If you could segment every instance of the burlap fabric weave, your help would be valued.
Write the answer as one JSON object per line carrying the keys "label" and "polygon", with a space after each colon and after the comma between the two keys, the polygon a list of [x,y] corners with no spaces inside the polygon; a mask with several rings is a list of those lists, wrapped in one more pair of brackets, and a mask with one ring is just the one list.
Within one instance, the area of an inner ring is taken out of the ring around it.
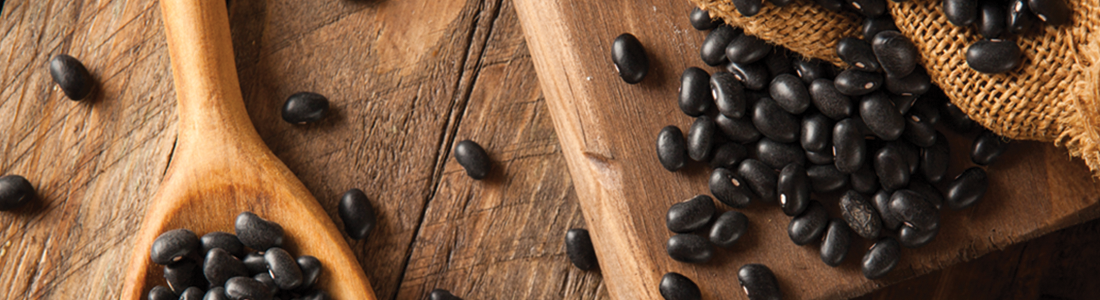
{"label": "burlap fabric weave", "polygon": [[[966,47],[981,38],[973,27],[961,28],[949,23],[943,13],[941,0],[910,0],[902,3],[888,2],[897,27],[916,44],[921,53],[921,63],[932,77],[933,82],[942,88],[953,102],[978,123],[1005,137],[1021,140],[1052,141],[1067,148],[1071,155],[1082,158],[1094,173],[1100,175],[1100,68],[1100,0],[1067,0],[1074,12],[1072,23],[1055,28],[1035,22],[1029,32],[1015,37],[1024,52],[1021,67],[1007,74],[987,75],[971,70],[965,62]],[[839,13],[826,10],[811,0],[799,0],[780,9],[767,2],[758,15],[744,18],[728,0],[688,0],[744,31],[807,56],[842,64],[835,52],[835,45],[840,38],[851,36],[860,37],[861,16],[849,12]]]}

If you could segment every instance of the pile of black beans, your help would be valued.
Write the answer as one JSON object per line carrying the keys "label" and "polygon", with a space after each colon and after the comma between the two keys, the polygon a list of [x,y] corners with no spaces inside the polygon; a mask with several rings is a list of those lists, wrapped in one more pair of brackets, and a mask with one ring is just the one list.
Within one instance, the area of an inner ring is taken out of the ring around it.
{"label": "pile of black beans", "polygon": [[185,229],[170,230],[157,237],[150,250],[150,257],[154,263],[164,266],[164,276],[167,286],[157,285],[148,292],[149,300],[181,299],[210,300],[224,299],[243,300],[285,299],[318,300],[329,298],[325,292],[314,288],[322,269],[321,262],[313,256],[294,256],[281,247],[284,241],[284,233],[281,225],[264,219],[250,212],[243,212],[235,220],[235,234],[223,232],[211,232],[199,237],[192,231]]}
{"label": "pile of black beans", "polygon": [[[691,24],[699,30],[710,30],[699,50],[703,63],[721,68],[712,74],[695,66],[682,72],[677,105],[687,115],[695,118],[686,134],[676,126],[663,127],[656,139],[657,158],[666,170],[677,171],[696,161],[713,169],[708,183],[713,197],[734,210],[757,203],[779,206],[791,219],[787,230],[791,241],[799,245],[820,244],[821,260],[829,266],[840,266],[853,243],[853,234],[873,242],[861,261],[864,276],[870,279],[882,278],[898,264],[902,248],[922,247],[932,241],[939,229],[942,206],[957,210],[971,206],[982,198],[989,184],[983,166],[993,163],[1006,149],[1008,141],[985,129],[976,136],[969,155],[976,165],[949,179],[947,175],[951,150],[946,137],[937,127],[947,127],[966,135],[979,128],[934,85],[918,60],[916,45],[895,29],[889,19],[871,19],[864,28],[863,38],[849,37],[838,42],[837,55],[850,67],[842,70],[822,61],[804,58],[712,19],[707,12],[697,9],[691,13]],[[747,228],[746,218],[737,211],[720,212],[709,196],[699,195],[669,207],[665,224],[674,234],[667,243],[669,257],[687,263],[707,263],[714,255],[713,245],[730,248]],[[641,42],[626,33],[615,40],[611,57],[625,82],[642,82],[648,64]],[[779,297],[777,285],[769,269],[753,267],[738,276],[750,299],[772,299],[773,293],[750,292],[756,290],[775,290],[774,299]],[[687,293],[663,292],[667,299],[695,299],[668,295],[693,295],[694,283],[678,274],[666,276],[667,286],[683,286]],[[852,5],[868,11],[876,1],[853,1]],[[831,216],[827,205],[836,205],[842,216]]]}

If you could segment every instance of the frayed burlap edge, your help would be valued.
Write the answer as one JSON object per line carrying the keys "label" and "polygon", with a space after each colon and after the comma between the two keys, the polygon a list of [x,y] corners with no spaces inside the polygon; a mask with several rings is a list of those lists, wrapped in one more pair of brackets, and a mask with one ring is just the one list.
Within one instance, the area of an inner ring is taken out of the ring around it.
{"label": "frayed burlap edge", "polygon": [[[1076,67],[1082,69],[1082,80],[1078,80],[1074,86],[1074,100],[1075,113],[1065,120],[1065,128],[1057,138],[1055,143],[1066,147],[1072,156],[1083,158],[1090,169],[1094,171],[1094,176],[1100,177],[1100,119],[1100,20],[1093,18],[1083,22],[1087,31],[1083,40],[1079,40],[1078,56]],[[1100,3],[1092,0],[1085,10],[1083,15],[1094,16],[1100,16]]]}

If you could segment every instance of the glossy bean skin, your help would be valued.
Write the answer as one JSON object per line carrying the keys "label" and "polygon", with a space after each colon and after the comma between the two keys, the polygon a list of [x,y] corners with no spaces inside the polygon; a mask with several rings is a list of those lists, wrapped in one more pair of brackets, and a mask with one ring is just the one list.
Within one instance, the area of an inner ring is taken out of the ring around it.
{"label": "glossy bean skin", "polygon": [[95,84],[94,79],[84,65],[80,61],[73,57],[65,54],[61,54],[51,57],[49,64],[49,72],[53,80],[67,97],[74,101],[82,100],[90,94]]}
{"label": "glossy bean skin", "polygon": [[862,25],[862,35],[864,40],[871,40],[880,32],[890,30],[898,30],[893,19],[890,14],[886,14],[872,18],[864,18]]}
{"label": "glossy bean skin", "polygon": [[741,208],[750,204],[752,199],[755,195],[748,183],[738,174],[733,170],[722,168],[718,168],[713,170],[709,179],[708,185],[712,195],[725,205],[735,208]]}
{"label": "glossy bean skin", "polygon": [[945,136],[941,133],[937,131],[937,137],[933,146],[922,149],[920,156],[920,173],[930,182],[939,182],[945,177],[948,166],[950,162],[950,146]]}
{"label": "glossy bean skin", "polygon": [[273,295],[279,292],[279,288],[269,273],[263,272],[265,273],[258,273],[252,276],[253,279],[263,284],[267,288],[268,292]]}
{"label": "glossy bean skin", "polygon": [[871,197],[871,203],[879,214],[880,218],[885,229],[890,230],[896,230],[902,225],[902,221],[890,206],[892,197],[892,193],[880,190]]}
{"label": "glossy bean skin", "polygon": [[826,79],[817,79],[810,84],[809,91],[813,103],[819,110],[823,114],[834,120],[839,120],[851,116],[855,109],[851,98],[838,90],[832,80]]}
{"label": "glossy bean skin", "polygon": [[866,17],[877,17],[883,15],[886,11],[886,0],[849,0],[850,4],[860,13]]}
{"label": "glossy bean skin", "polygon": [[979,127],[969,116],[958,107],[949,101],[945,101],[940,110],[947,119],[948,123],[952,129],[959,133],[965,133],[970,132],[975,128]]}
{"label": "glossy bean skin", "polygon": [[695,29],[700,30],[708,30],[713,29],[717,27],[722,23],[721,19],[716,19],[711,17],[707,11],[695,6],[689,16],[690,22]]}
{"label": "glossy bean skin", "polygon": [[909,226],[919,230],[930,230],[939,226],[940,217],[937,209],[920,194],[911,190],[903,189],[894,192],[891,197],[890,206],[890,210],[903,222],[905,226]]}
{"label": "glossy bean skin", "polygon": [[714,121],[708,116],[704,115],[697,118],[690,127],[686,141],[689,158],[696,161],[708,161],[712,155],[715,141],[714,136],[717,130]]}
{"label": "glossy bean skin", "polygon": [[790,239],[797,245],[806,245],[812,242],[819,240],[827,228],[829,221],[828,213],[823,205],[817,201],[811,201],[805,210],[800,214],[792,218],[788,226],[788,234]]}
{"label": "glossy bean skin", "polygon": [[986,166],[991,164],[1006,151],[1009,144],[1007,140],[995,134],[988,130],[983,130],[975,139],[972,146],[970,156],[972,161],[976,164]]}
{"label": "glossy bean skin", "polygon": [[872,163],[865,163],[855,172],[849,174],[850,178],[849,183],[852,189],[858,192],[866,194],[872,194],[879,190],[880,186],[877,175],[873,169]]}
{"label": "glossy bean skin", "polygon": [[889,99],[885,93],[880,92],[876,92],[863,97],[860,102],[860,115],[864,123],[875,135],[884,140],[891,141],[898,139],[904,131],[906,123],[904,118]]}
{"label": "glossy bean skin", "polygon": [[299,92],[289,96],[282,107],[282,117],[284,121],[294,124],[302,124],[320,122],[327,114],[329,104],[329,100],[322,95],[311,92]]}
{"label": "glossy bean skin", "polygon": [[659,285],[659,292],[665,300],[698,300],[702,299],[702,294],[698,286],[690,279],[678,273],[672,272],[664,274]]}
{"label": "glossy bean skin", "polygon": [[943,194],[938,189],[919,177],[912,177],[907,188],[919,194],[924,197],[924,200],[931,204],[936,210],[941,210],[944,202]]}
{"label": "glossy bean skin", "polygon": [[818,59],[807,60],[802,58],[796,58],[792,60],[792,66],[794,69],[795,73],[804,83],[809,84],[818,79],[824,79],[831,80],[832,76],[825,65],[826,63]]}
{"label": "glossy bean skin", "polygon": [[731,0],[731,2],[735,7],[738,12],[742,15],[746,17],[750,17],[754,16],[759,13],[763,6],[763,1],[747,0]]}
{"label": "glossy bean skin", "polygon": [[0,178],[0,211],[9,211],[23,206],[37,199],[35,189],[25,177],[18,175],[5,175]]}
{"label": "glossy bean skin", "polygon": [[805,159],[804,150],[796,143],[780,143],[767,138],[762,138],[754,144],[749,155],[757,157],[758,160],[773,168],[778,169],[790,164],[805,164]]}
{"label": "glossy bean skin", "polygon": [[822,114],[818,113],[812,113],[803,115],[800,138],[800,144],[804,150],[813,151],[831,151],[830,147],[832,143],[834,124],[833,120]]}
{"label": "glossy bean skin", "polygon": [[700,229],[709,224],[716,211],[716,207],[711,197],[704,195],[696,195],[695,197],[672,205],[669,209],[666,215],[666,226],[670,231],[678,233],[689,233]]}
{"label": "glossy bean skin", "polygon": [[888,95],[888,97],[900,114],[905,115],[919,99],[919,96],[910,95],[906,96],[898,95],[891,92]]}
{"label": "glossy bean skin", "polygon": [[857,234],[867,239],[875,239],[882,233],[882,224],[880,216],[873,206],[863,195],[853,191],[848,191],[840,198],[840,205],[843,218],[851,229]]}
{"label": "glossy bean skin", "polygon": [[[296,262],[301,270],[303,279],[302,282],[298,288],[298,290],[304,290],[312,288],[321,274],[322,270],[321,262],[315,256],[304,255],[306,256],[300,256],[296,258]],[[567,251],[568,249],[568,239],[567,241]]]}
{"label": "glossy bean skin", "polygon": [[900,78],[910,75],[916,67],[917,61],[920,56],[915,44],[898,31],[890,30],[880,32],[872,39],[871,43],[875,56],[878,59],[881,69],[889,75]]}
{"label": "glossy bean skin", "polygon": [[575,228],[567,231],[565,238],[565,244],[567,256],[574,266],[582,270],[590,270],[598,266],[598,261],[588,231],[584,229]]}
{"label": "glossy bean skin", "polygon": [[1025,32],[1031,25],[1033,16],[1028,5],[1028,0],[1009,0],[1005,22],[1006,22],[1006,31],[1011,34],[1019,34]]}
{"label": "glossy bean skin", "polygon": [[774,203],[776,198],[777,176],[774,170],[762,162],[754,159],[745,159],[740,164],[737,171],[737,175],[740,175],[756,195],[765,203]]}
{"label": "glossy bean skin", "polygon": [[844,37],[837,44],[836,53],[844,62],[856,69],[868,72],[876,72],[880,70],[879,62],[876,58],[872,45],[868,41],[852,37]]}
{"label": "glossy bean skin", "polygon": [[919,147],[930,147],[936,144],[937,133],[933,125],[923,120],[920,116],[914,115],[909,115],[904,118],[906,123],[902,136],[906,140]]}
{"label": "glossy bean skin", "polygon": [[856,172],[863,166],[866,155],[866,144],[862,134],[852,118],[848,118],[836,123],[833,130],[833,146],[832,150],[835,156],[834,163],[837,169],[842,173],[848,174]]}
{"label": "glossy bean skin", "polygon": [[778,281],[772,271],[766,266],[762,264],[745,264],[738,271],[738,281],[750,300],[778,300],[783,298],[779,287]]}
{"label": "glossy bean skin", "polygon": [[186,289],[190,287],[197,286],[198,282],[195,282],[196,275],[200,274],[201,270],[198,263],[190,259],[184,259],[165,266],[163,276],[170,289],[176,293],[181,293]]}
{"label": "glossy bean skin", "polygon": [[343,222],[345,231],[351,239],[362,240],[367,238],[377,222],[375,212],[368,198],[362,190],[354,188],[345,192],[342,196],[338,204],[338,214]]}
{"label": "glossy bean skin", "polygon": [[1005,5],[999,1],[981,1],[979,9],[980,9],[978,21],[978,33],[984,38],[998,38],[1006,32],[1006,19],[1008,16]]}
{"label": "glossy bean skin", "polygon": [[244,212],[239,214],[235,221],[235,232],[241,243],[250,248],[262,251],[272,247],[282,246],[284,238],[284,231],[281,225],[264,219],[253,213],[249,212]]}
{"label": "glossy bean skin", "polygon": [[900,260],[900,244],[893,238],[887,237],[879,240],[866,252],[863,258],[861,266],[863,275],[869,279],[876,279],[881,278],[894,269]]}
{"label": "glossy bean skin", "polygon": [[741,143],[750,143],[760,139],[761,135],[752,122],[751,118],[730,118],[720,114],[715,118],[715,122],[718,127],[723,133],[725,137],[734,142]]}
{"label": "glossy bean skin", "polygon": [[1053,26],[1058,26],[1069,23],[1073,12],[1065,0],[1028,0],[1029,9],[1042,21]]}
{"label": "glossy bean skin", "polygon": [[732,62],[726,65],[726,69],[742,82],[745,87],[750,90],[763,90],[770,82],[771,77],[766,66],[761,63],[756,63],[744,64]]}
{"label": "glossy bean skin", "polygon": [[163,233],[156,238],[153,243],[150,250],[150,257],[154,263],[161,265],[166,265],[184,259],[185,257],[201,255],[201,242],[194,232],[186,229],[175,229]]}
{"label": "glossy bean skin", "polygon": [[838,74],[834,80],[834,86],[841,94],[852,96],[860,96],[872,93],[877,90],[883,85],[884,79],[882,74],[878,73],[861,71],[855,68],[846,70]]}
{"label": "glossy bean skin", "polygon": [[901,246],[912,249],[922,247],[932,242],[937,235],[939,230],[939,226],[925,230],[918,230],[910,226],[901,226],[898,232],[898,241]]}
{"label": "glossy bean skin", "polygon": [[671,171],[676,171],[684,167],[687,161],[687,146],[683,135],[679,128],[671,125],[663,128],[658,135],[656,145],[656,150],[659,161],[666,170]]}
{"label": "glossy bean skin", "polygon": [[492,167],[492,163],[488,154],[480,144],[470,140],[463,140],[455,145],[453,155],[455,159],[464,169],[469,177],[476,180],[480,180],[486,178],[489,174]]}
{"label": "glossy bean skin", "polygon": [[777,104],[773,100],[765,98],[758,101],[754,107],[752,118],[752,123],[761,134],[776,141],[784,143],[792,143],[798,141],[801,123],[797,116],[791,114],[784,110]]}
{"label": "glossy bean skin", "polygon": [[966,27],[976,22],[978,18],[979,5],[979,1],[975,0],[944,0],[942,4],[944,14],[951,23],[959,27]]}
{"label": "glossy bean skin", "polygon": [[726,56],[729,61],[744,64],[753,63],[761,60],[769,54],[772,50],[772,46],[768,44],[764,41],[754,36],[746,34],[742,34],[733,39],[726,47]]}
{"label": "glossy bean skin", "polygon": [[851,230],[843,220],[834,218],[830,220],[826,230],[820,248],[820,256],[823,262],[827,265],[834,267],[838,266],[846,257],[851,245]]}
{"label": "glossy bean skin", "polygon": [[[885,76],[885,84],[887,91],[893,94],[904,96],[918,96],[925,93],[932,88],[931,79],[924,69],[920,67],[916,67],[909,75],[902,77],[891,75]],[[905,110],[900,112],[904,114]]]}
{"label": "glossy bean skin", "polygon": [[696,117],[700,116],[712,107],[714,100],[709,88],[710,75],[705,71],[697,67],[690,67],[682,73],[679,90],[679,99],[678,103],[682,112],[689,116]]}
{"label": "glossy bean skin", "polygon": [[721,114],[731,118],[741,118],[745,115],[747,102],[744,85],[731,73],[727,72],[716,72],[710,78],[710,85],[713,97],[717,108]]}
{"label": "glossy bean skin", "polygon": [[249,299],[250,300],[268,300],[273,299],[273,296],[264,284],[252,278],[242,276],[230,278],[225,284],[225,293],[230,299],[239,300]]}
{"label": "glossy bean skin", "polygon": [[838,12],[842,10],[845,5],[839,0],[815,0],[815,2],[826,9],[831,11]]}
{"label": "glossy bean skin", "polygon": [[702,237],[692,234],[677,234],[669,239],[667,245],[667,252],[670,257],[675,260],[688,263],[705,263],[711,260],[714,254],[714,250],[709,241]]}
{"label": "glossy bean skin", "polygon": [[772,49],[768,55],[762,60],[764,64],[773,78],[780,75],[786,74],[796,76],[795,71],[791,62],[791,55],[790,51],[782,47],[771,47]]}
{"label": "glossy bean skin", "polygon": [[[225,293],[225,287],[213,287],[206,291],[205,295],[203,296],[202,300],[229,300],[228,296]],[[149,300],[154,300],[153,298]]]}
{"label": "glossy bean skin", "polygon": [[815,165],[834,165],[834,157],[830,151],[823,151],[819,152],[806,150],[805,153],[808,162]]}
{"label": "glossy bean skin", "polygon": [[147,295],[147,300],[174,300],[178,299],[175,293],[170,290],[169,288],[161,285],[157,285],[151,289]]}
{"label": "glossy bean skin", "polygon": [[235,256],[243,256],[245,252],[244,246],[235,235],[229,233],[218,231],[212,232],[203,235],[200,239],[202,253],[205,253],[214,248],[220,248],[224,249]]}
{"label": "glossy bean skin", "polygon": [[[611,53],[612,61],[622,80],[629,84],[635,84],[641,82],[648,73],[649,63],[647,55],[643,45],[635,36],[629,33],[623,33],[614,39]],[[708,12],[702,11],[703,15],[709,16]],[[693,25],[695,25],[694,14],[693,15]]]}
{"label": "glossy bean skin", "polygon": [[741,160],[747,158],[748,152],[741,144],[731,142],[729,143],[725,143],[715,149],[714,155],[709,164],[712,169],[722,168],[731,169],[737,166]]}
{"label": "glossy bean skin", "polygon": [[811,187],[805,168],[803,164],[793,163],[787,165],[780,171],[777,183],[778,199],[783,212],[789,216],[794,216],[798,215],[805,210],[810,201]]}
{"label": "glossy bean skin", "polygon": [[905,159],[899,151],[892,147],[883,147],[874,155],[874,168],[881,184],[884,189],[891,192],[904,187],[908,185],[910,174],[908,164]]}
{"label": "glossy bean skin", "polygon": [[204,276],[211,286],[220,286],[226,284],[226,281],[232,278],[240,276],[249,276],[248,268],[239,260],[227,252],[219,248],[215,248],[206,254],[202,267]]}
{"label": "glossy bean skin", "polygon": [[736,243],[748,230],[748,219],[744,214],[736,211],[726,211],[717,217],[715,221],[710,228],[708,236],[710,242],[717,246],[727,249],[733,247]]}
{"label": "glossy bean skin", "polygon": [[774,77],[769,86],[769,92],[773,100],[782,108],[786,111],[792,114],[801,114],[809,108],[811,103],[811,97],[808,89],[804,83],[796,76],[789,74],[781,74]]}
{"label": "glossy bean skin", "polygon": [[1022,55],[1022,51],[1014,40],[992,39],[984,39],[970,45],[967,49],[966,54],[966,60],[969,67],[974,70],[982,73],[991,74],[996,74],[1009,72],[1019,66]]}
{"label": "glossy bean skin", "polygon": [[837,170],[835,166],[830,164],[831,165],[815,165],[807,168],[807,174],[810,179],[813,190],[816,193],[825,193],[837,191],[848,185],[849,176]]}
{"label": "glossy bean skin", "polygon": [[182,291],[180,294],[179,300],[200,300],[203,298],[204,294],[203,290],[198,287],[191,286]]}
{"label": "glossy bean skin", "polygon": [[740,30],[723,24],[711,31],[700,46],[700,56],[703,62],[710,66],[717,66],[727,62],[725,55],[725,48],[733,38],[741,34]]}
{"label": "glossy bean skin", "polygon": [[960,174],[950,183],[945,194],[945,201],[948,207],[955,210],[959,210],[971,206],[976,203],[984,196],[989,184],[988,176],[984,170],[978,167],[971,167]]}
{"label": "glossy bean skin", "polygon": [[454,295],[448,290],[440,289],[433,289],[429,294],[428,300],[462,300],[461,298]]}
{"label": "glossy bean skin", "polygon": [[258,252],[250,252],[245,255],[241,260],[241,261],[245,266],[249,274],[251,274],[263,272],[267,272],[267,266],[264,260],[263,255]]}
{"label": "glossy bean skin", "polygon": [[280,290],[295,290],[303,281],[303,276],[301,270],[293,256],[285,250],[276,246],[265,251],[264,258],[271,276]]}

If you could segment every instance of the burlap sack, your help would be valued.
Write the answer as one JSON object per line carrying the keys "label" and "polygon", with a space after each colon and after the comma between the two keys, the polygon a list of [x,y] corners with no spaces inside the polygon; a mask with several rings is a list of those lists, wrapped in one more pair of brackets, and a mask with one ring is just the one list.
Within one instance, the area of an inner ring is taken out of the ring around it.
{"label": "burlap sack", "polygon": [[[1068,0],[1074,12],[1073,22],[1056,28],[1035,23],[1028,33],[1015,37],[1023,51],[1022,66],[1008,74],[988,75],[971,70],[966,64],[965,53],[967,46],[980,39],[973,27],[961,28],[949,23],[943,13],[941,0],[910,0],[902,3],[888,2],[897,27],[916,44],[922,54],[921,63],[932,77],[932,81],[943,89],[952,101],[977,122],[1003,136],[1020,140],[1052,141],[1067,148],[1072,156],[1082,157],[1095,175],[1100,175],[1100,103],[1100,63],[1100,0]],[[806,56],[819,58],[841,65],[834,46],[841,37],[860,36],[861,17],[854,13],[837,13],[826,10],[811,0],[800,0],[779,9],[768,2],[758,15],[746,18],[737,12],[729,0],[688,0],[748,33]]]}

